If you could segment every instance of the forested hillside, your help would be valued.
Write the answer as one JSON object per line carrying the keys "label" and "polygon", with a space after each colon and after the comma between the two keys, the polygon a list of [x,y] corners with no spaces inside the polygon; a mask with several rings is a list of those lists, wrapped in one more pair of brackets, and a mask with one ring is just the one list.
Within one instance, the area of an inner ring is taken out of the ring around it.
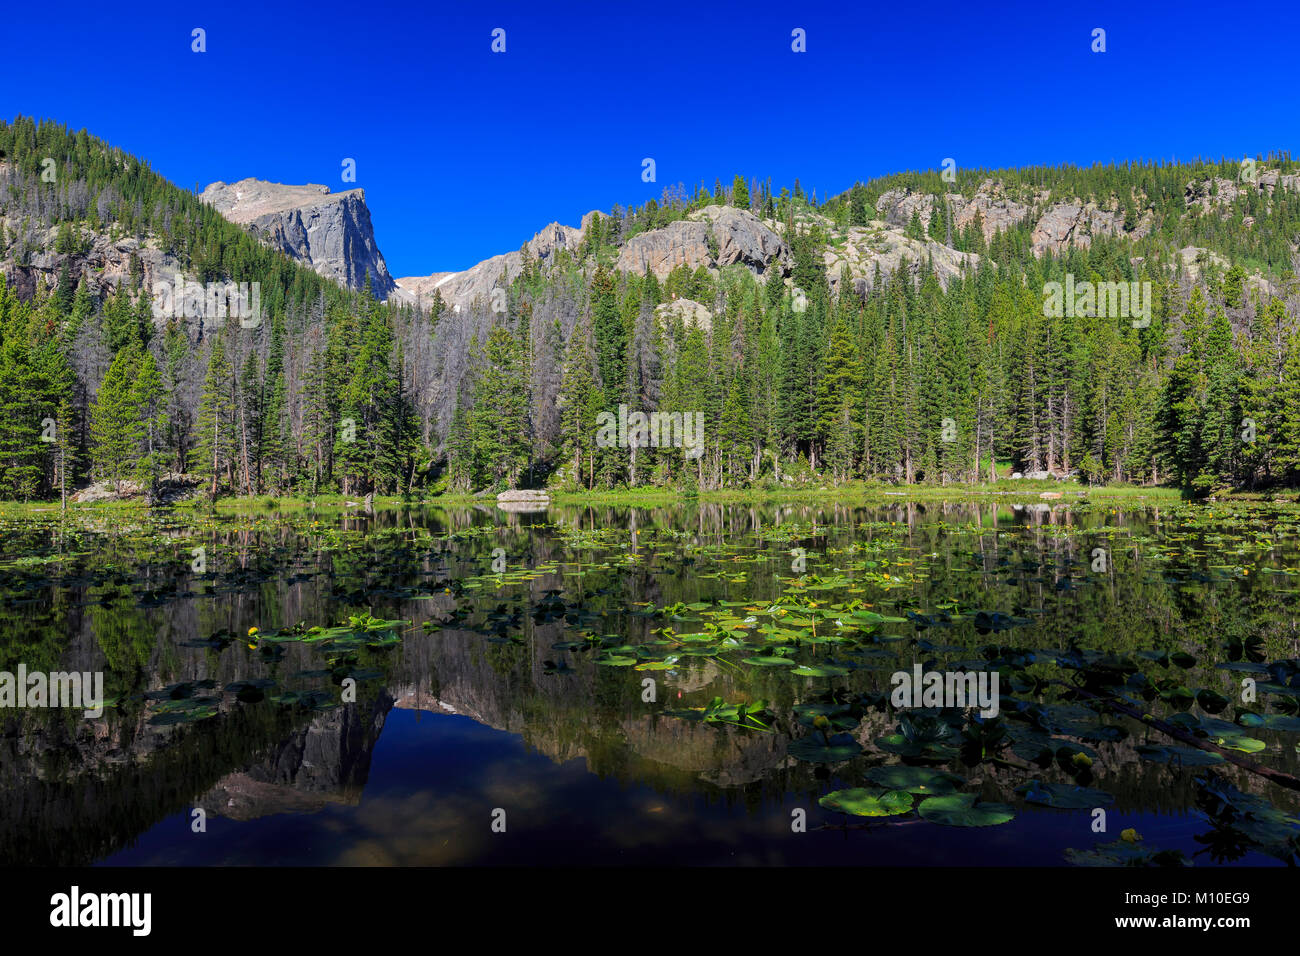
{"label": "forested hillside", "polygon": [[[197,475],[213,493],[415,493],[554,483],[576,488],[650,484],[705,488],[869,481],[942,483],[1044,473],[1096,482],[1171,482],[1195,491],[1300,484],[1300,177],[1288,156],[1221,162],[991,170],[898,174],[822,198],[736,176],[729,186],[665,189],[660,200],[586,219],[576,248],[527,245],[470,300],[400,304],[345,290],[265,247],[187,192],[88,134],[24,118],[0,126],[0,263],[0,497],[45,500],[95,481],[153,483],[169,472]],[[251,321],[202,315],[154,317],[155,289],[179,270],[195,282],[261,283],[261,313]],[[598,416],[620,411],[703,413],[703,448],[601,446]],[[1049,283],[1150,283],[1149,315],[1108,313],[1099,299],[1054,315],[1044,306]]]}

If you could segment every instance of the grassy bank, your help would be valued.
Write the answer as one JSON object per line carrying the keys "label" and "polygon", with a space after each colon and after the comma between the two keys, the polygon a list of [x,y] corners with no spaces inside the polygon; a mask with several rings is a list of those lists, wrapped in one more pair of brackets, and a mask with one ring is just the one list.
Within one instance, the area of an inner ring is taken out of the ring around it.
{"label": "grassy bank", "polygon": [[[648,487],[585,491],[550,491],[551,503],[561,506],[604,505],[634,507],[660,507],[693,501],[720,504],[747,504],[793,502],[831,502],[862,504],[907,501],[955,501],[1000,500],[1026,502],[1046,500],[1073,503],[1085,501],[1108,501],[1172,505],[1187,500],[1181,490],[1171,487],[1085,485],[1072,482],[1005,480],[994,483],[902,486],[851,483],[839,486],[811,486],[773,489],[757,488],[716,490],[687,495],[676,489]],[[216,500],[216,513],[253,513],[271,511],[356,511],[361,507],[357,499],[333,493],[314,496],[280,496],[224,497]],[[406,499],[395,496],[376,496],[373,507],[495,507],[495,495],[446,494],[437,496]],[[142,498],[68,504],[69,510],[107,514],[137,512],[148,507]],[[0,502],[0,515],[58,512],[59,501]],[[1235,493],[1225,500],[1296,503],[1300,496],[1296,490],[1265,493]],[[211,508],[206,498],[200,497],[177,502],[174,507],[182,511],[206,512]]]}

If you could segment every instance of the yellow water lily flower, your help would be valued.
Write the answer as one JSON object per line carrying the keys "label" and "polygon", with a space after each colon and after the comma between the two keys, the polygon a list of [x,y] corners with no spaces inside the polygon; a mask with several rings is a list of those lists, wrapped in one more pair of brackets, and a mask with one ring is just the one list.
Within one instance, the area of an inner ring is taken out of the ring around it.
{"label": "yellow water lily flower", "polygon": [[1128,843],[1135,843],[1141,841],[1142,839],[1141,835],[1133,828],[1129,828],[1122,831],[1120,835],[1121,840]]}

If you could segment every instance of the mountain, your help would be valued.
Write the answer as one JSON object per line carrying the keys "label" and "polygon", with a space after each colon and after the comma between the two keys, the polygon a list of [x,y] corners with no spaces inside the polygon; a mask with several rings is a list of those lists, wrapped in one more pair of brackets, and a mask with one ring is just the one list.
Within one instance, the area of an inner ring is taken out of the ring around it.
{"label": "mountain", "polygon": [[286,185],[249,178],[232,184],[217,182],[207,186],[199,197],[231,221],[245,227],[252,235],[312,268],[318,273],[356,291],[362,289],[368,276],[377,299],[384,300],[396,287],[376,243],[370,214],[362,188],[333,193],[324,184]]}
{"label": "mountain", "polygon": [[[1021,201],[1010,197],[1002,180],[986,177],[969,196],[958,192],[933,193],[895,187],[882,191],[872,206],[878,215],[859,223],[839,221],[809,212],[797,217],[801,228],[814,223],[827,238],[821,261],[833,291],[837,292],[843,268],[859,294],[870,288],[877,275],[887,279],[905,258],[913,269],[927,262],[945,287],[950,279],[978,268],[982,256],[953,248],[951,238],[909,235],[907,228],[914,213],[922,224],[935,217],[959,234],[977,227],[986,243],[1012,228],[1029,228],[1032,255],[1058,257],[1106,236],[1136,242],[1150,234],[1155,217],[1149,208],[1135,221],[1126,221],[1124,210],[1072,197],[1054,198],[1052,189],[1038,190]],[[783,222],[727,206],[707,205],[672,223],[626,237],[611,268],[639,275],[650,272],[662,281],[678,266],[693,270],[702,266],[712,274],[738,263],[759,277],[774,266],[784,275],[792,265]],[[523,250],[491,257],[464,271],[398,278],[405,301],[428,303],[435,292],[457,313],[476,300],[489,301],[492,287],[507,286],[521,274],[527,254],[545,268],[558,250],[579,251],[590,222],[602,215],[596,210],[584,216],[578,228],[552,223],[526,243]],[[1184,193],[1187,214],[1194,217],[1257,198],[1267,202],[1276,190],[1300,192],[1300,175],[1265,169],[1251,183],[1238,183],[1218,177],[1188,183]],[[1205,249],[1187,245],[1182,258],[1191,264]]]}
{"label": "mountain", "polygon": [[462,272],[439,272],[429,276],[400,278],[395,281],[405,295],[400,300],[422,303],[436,294],[456,313],[476,301],[490,303],[492,289],[503,282],[507,285],[520,275],[529,258],[543,268],[553,263],[559,251],[577,254],[583,236],[593,217],[599,217],[599,213],[593,212],[584,216],[578,229],[554,222],[540,231],[519,250],[489,258]]}
{"label": "mountain", "polygon": [[[210,494],[474,492],[531,482],[573,489],[627,486],[818,488],[858,479],[900,485],[1044,476],[1113,482],[1173,483],[1191,492],[1300,486],[1300,166],[1285,153],[1234,160],[906,172],[861,182],[829,198],[736,177],[730,187],[665,188],[662,200],[548,225],[519,247],[464,270],[400,279],[388,289],[361,195],[256,182],[212,185],[200,198],[87,133],[21,117],[0,127],[0,397],[0,497],[48,498],[89,485],[164,489],[197,482]],[[219,294],[232,285],[259,288],[258,306],[231,322]],[[670,425],[700,422],[701,433],[646,435],[634,416],[657,413]],[[179,273],[186,283],[185,310],[158,310],[159,295]],[[631,414],[616,443],[602,441],[602,415]]]}

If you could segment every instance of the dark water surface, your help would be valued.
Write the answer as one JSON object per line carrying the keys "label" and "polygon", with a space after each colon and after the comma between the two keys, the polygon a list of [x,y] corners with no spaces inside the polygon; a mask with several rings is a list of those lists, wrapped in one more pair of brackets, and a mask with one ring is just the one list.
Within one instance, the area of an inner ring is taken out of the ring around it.
{"label": "dark water surface", "polygon": [[[372,515],[293,511],[213,518],[184,512],[78,517],[61,526],[54,513],[0,520],[0,670],[102,671],[111,705],[97,721],[73,711],[0,710],[0,861],[9,864],[638,864],[1069,865],[1066,852],[1113,844],[1131,827],[1142,852],[1179,851],[1197,864],[1283,865],[1300,847],[1300,795],[1232,764],[1172,766],[1169,736],[1074,694],[1070,685],[1129,704],[1263,767],[1300,774],[1300,664],[1295,621],[1300,512],[1274,506],[956,503],[557,509],[535,516],[493,510],[387,509]],[[947,787],[1013,818],[978,827],[966,816],[942,824],[924,810],[937,783],[892,817],[845,816],[818,801],[848,787],[886,795],[873,768],[899,765],[958,775]],[[983,725],[957,709],[891,707],[891,675],[919,663],[927,670],[999,674],[1000,717]],[[1242,701],[1242,680],[1254,681],[1255,699]]]}

